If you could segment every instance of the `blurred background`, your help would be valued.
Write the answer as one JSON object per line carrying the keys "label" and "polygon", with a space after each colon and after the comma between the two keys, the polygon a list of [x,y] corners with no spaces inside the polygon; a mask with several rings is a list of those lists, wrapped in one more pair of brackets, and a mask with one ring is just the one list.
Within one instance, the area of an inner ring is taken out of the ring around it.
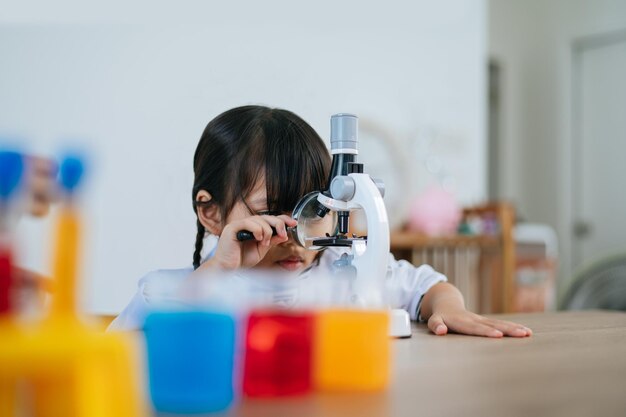
{"label": "blurred background", "polygon": [[[89,175],[81,197],[87,226],[84,253],[84,308],[91,313],[116,314],[130,301],[140,277],[156,268],[180,268],[191,264],[195,234],[191,197],[193,151],[207,122],[223,111],[247,103],[290,109],[304,118],[328,141],[330,115],[340,112],[356,113],[361,121],[361,160],[371,174],[385,179],[393,245],[417,263],[418,255],[454,276],[462,269],[475,268],[477,272],[458,285],[476,300],[476,310],[535,310],[557,308],[557,298],[565,301],[584,272],[599,266],[605,258],[619,266],[626,247],[626,194],[622,190],[626,141],[626,1],[511,0],[474,0],[362,2],[321,0],[307,5],[284,1],[181,2],[111,1],[96,6],[77,1],[2,3],[0,18],[0,144],[51,158],[70,148],[89,157]],[[20,264],[46,275],[50,270],[51,216],[42,219],[22,218],[18,226]],[[431,232],[411,226],[415,211],[425,200],[464,212],[454,230]],[[483,307],[485,280],[491,283],[490,291],[506,291],[504,305]],[[520,297],[524,286],[531,288],[527,307]],[[488,228],[490,216],[495,217],[495,228]],[[445,193],[433,198],[433,188]]]}

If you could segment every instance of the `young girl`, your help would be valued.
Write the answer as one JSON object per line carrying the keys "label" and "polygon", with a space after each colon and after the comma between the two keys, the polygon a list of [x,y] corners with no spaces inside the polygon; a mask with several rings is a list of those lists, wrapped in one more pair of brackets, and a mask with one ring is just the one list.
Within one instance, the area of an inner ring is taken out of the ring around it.
{"label": "young girl", "polygon": [[[224,112],[209,123],[203,133],[194,156],[195,179],[192,192],[193,207],[197,217],[197,233],[192,268],[151,272],[139,281],[139,290],[131,302],[112,324],[110,328],[139,328],[151,302],[162,296],[163,287],[153,284],[164,280],[211,279],[211,270],[233,270],[241,268],[277,268],[306,276],[314,268],[330,271],[332,264],[346,249],[331,247],[321,252],[305,250],[288,236],[286,228],[297,224],[289,215],[301,197],[312,191],[325,189],[330,169],[330,156],[321,138],[304,120],[289,111],[258,106],[243,106]],[[452,332],[497,338],[504,336],[523,337],[532,335],[531,330],[519,324],[486,318],[465,310],[462,294],[447,281],[446,277],[426,265],[415,267],[405,261],[396,261],[390,254],[386,287],[397,304],[391,307],[406,309],[413,320],[427,321],[429,329],[438,336]],[[244,229],[253,233],[255,240],[240,242],[235,235]],[[273,235],[272,227],[278,232]]]}

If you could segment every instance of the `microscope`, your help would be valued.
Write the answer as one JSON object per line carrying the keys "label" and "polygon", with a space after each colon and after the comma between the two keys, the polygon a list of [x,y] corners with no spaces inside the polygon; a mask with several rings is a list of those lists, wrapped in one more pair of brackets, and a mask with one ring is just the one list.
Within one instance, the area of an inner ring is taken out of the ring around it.
{"label": "microscope", "polygon": [[[350,254],[344,254],[333,263],[340,276],[342,269],[347,275],[351,272],[354,276],[350,300],[355,307],[375,305],[385,287],[388,265],[390,245],[389,222],[383,199],[385,190],[383,182],[372,178],[364,172],[363,164],[357,162],[358,146],[358,117],[351,114],[336,114],[331,117],[331,144],[332,164],[327,189],[320,192],[314,192],[306,195],[295,208],[293,216],[298,222],[295,232],[298,241],[306,247],[316,249],[332,246],[351,247]],[[390,314],[390,337],[411,337],[410,316],[404,309],[391,309]],[[349,233],[349,214],[355,210],[362,210],[366,217],[367,235],[361,236]],[[310,224],[321,222],[331,213],[336,213],[336,221],[329,222],[336,225],[334,235],[312,236]]]}
{"label": "microscope", "polygon": [[[333,263],[334,275],[339,279],[349,279],[348,303],[356,308],[366,308],[383,305],[385,284],[387,274],[390,244],[388,216],[383,199],[385,189],[382,181],[374,179],[364,173],[363,164],[357,162],[358,146],[358,119],[356,115],[342,113],[331,116],[331,148],[332,160],[331,171],[326,189],[309,193],[300,199],[292,213],[292,217],[297,221],[297,226],[286,229],[292,238],[307,250],[322,250],[327,247],[335,246],[351,248],[350,253],[344,253]],[[411,337],[409,313],[401,309],[390,309],[390,337]],[[350,232],[350,213],[360,209],[366,218],[367,235],[358,235]],[[244,241],[255,239],[252,233],[244,230],[237,233],[237,240]]]}

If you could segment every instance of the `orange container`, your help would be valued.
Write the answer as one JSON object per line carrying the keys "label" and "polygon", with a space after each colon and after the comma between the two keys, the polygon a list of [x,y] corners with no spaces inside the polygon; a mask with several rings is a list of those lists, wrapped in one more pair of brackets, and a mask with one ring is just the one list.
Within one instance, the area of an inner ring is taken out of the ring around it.
{"label": "orange container", "polygon": [[316,388],[323,391],[370,391],[381,390],[387,387],[390,380],[390,348],[391,340],[388,335],[389,319],[389,313],[385,310],[332,309],[319,312],[316,323],[314,373]]}

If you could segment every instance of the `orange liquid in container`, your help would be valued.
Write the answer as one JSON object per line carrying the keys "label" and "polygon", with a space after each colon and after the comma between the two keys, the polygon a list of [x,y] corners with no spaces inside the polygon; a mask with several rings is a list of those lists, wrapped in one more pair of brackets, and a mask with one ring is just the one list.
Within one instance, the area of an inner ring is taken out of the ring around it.
{"label": "orange liquid in container", "polygon": [[320,312],[317,317],[315,341],[315,386],[322,391],[367,391],[382,390],[388,386],[390,379],[390,348],[391,340],[388,334],[389,320],[389,313],[385,310],[366,310],[334,309]]}

